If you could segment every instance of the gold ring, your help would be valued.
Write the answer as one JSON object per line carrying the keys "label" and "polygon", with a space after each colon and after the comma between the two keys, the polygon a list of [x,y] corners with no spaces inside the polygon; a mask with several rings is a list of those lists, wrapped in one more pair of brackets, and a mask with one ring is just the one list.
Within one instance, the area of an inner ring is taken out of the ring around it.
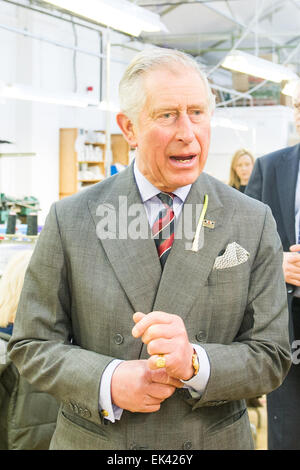
{"label": "gold ring", "polygon": [[159,356],[157,360],[156,361],[156,367],[159,368],[164,368],[166,365],[166,360],[164,356],[164,354],[160,354],[157,356]]}

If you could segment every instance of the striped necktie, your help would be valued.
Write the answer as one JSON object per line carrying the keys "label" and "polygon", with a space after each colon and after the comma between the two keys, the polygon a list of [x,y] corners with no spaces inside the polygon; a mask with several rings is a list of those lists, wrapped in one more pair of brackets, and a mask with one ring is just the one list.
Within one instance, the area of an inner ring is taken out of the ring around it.
{"label": "striped necktie", "polygon": [[161,200],[164,205],[164,207],[159,213],[152,227],[152,234],[156,245],[162,268],[163,268],[172,246],[174,239],[174,214],[173,207],[174,193],[165,193],[161,192],[156,196]]}

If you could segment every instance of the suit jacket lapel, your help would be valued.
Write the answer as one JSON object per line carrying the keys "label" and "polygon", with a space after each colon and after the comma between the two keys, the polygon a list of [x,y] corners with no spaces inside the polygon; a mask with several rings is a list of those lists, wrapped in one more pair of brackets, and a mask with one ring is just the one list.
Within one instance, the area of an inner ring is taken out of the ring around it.
{"label": "suit jacket lapel", "polygon": [[[126,293],[134,311],[141,311],[148,314],[152,309],[161,275],[161,268],[154,241],[150,235],[150,229],[146,213],[134,178],[132,165],[117,176],[113,184],[110,192],[104,199],[95,201],[89,201],[89,207],[96,226],[100,222],[99,211],[99,205],[116,208],[116,222],[117,234],[115,238],[111,239],[107,238],[98,240],[102,245],[120,283]],[[139,225],[138,230],[142,225],[144,233],[144,239],[132,239],[137,231],[134,226],[138,219]],[[117,235],[122,232],[121,238]],[[127,219],[127,213],[131,214]],[[123,224],[127,225],[127,231]],[[128,232],[131,232],[131,236],[128,236]]]}
{"label": "suit jacket lapel", "polygon": [[285,152],[276,167],[277,187],[278,194],[280,203],[280,207],[283,220],[283,224],[286,230],[287,237],[291,245],[295,243],[295,193],[298,174],[298,170],[300,145],[293,147],[290,152]]}
{"label": "suit jacket lapel", "polygon": [[[183,318],[187,316],[201,288],[205,283],[212,268],[215,260],[219,253],[224,247],[224,227],[230,220],[234,212],[233,208],[233,204],[229,199],[226,203],[226,213],[225,211],[222,202],[216,194],[212,185],[207,176],[202,173],[195,184],[194,183],[184,205],[180,220],[184,220],[186,213],[189,209],[188,205],[203,204],[205,194],[208,194],[208,207],[205,219],[215,221],[215,228],[213,229],[202,227],[204,238],[204,243],[202,248],[196,253],[186,249],[186,244],[189,242],[184,235],[181,239],[175,239],[174,243],[165,265],[155,303],[153,310],[160,310],[179,315]],[[194,226],[195,228],[199,218],[196,218]]]}

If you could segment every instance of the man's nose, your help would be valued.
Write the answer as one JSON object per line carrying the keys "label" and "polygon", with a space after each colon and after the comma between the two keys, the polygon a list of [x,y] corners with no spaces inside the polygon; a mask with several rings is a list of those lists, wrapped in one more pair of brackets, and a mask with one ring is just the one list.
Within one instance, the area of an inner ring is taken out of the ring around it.
{"label": "man's nose", "polygon": [[195,136],[194,134],[193,125],[188,115],[184,114],[183,114],[178,117],[177,122],[176,138],[181,141],[187,144],[192,142]]}

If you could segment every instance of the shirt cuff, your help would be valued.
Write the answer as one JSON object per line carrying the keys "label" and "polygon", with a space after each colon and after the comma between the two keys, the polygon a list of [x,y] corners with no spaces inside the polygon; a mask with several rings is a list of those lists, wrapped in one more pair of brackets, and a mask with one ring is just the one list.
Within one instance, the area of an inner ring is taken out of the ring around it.
{"label": "shirt cuff", "polygon": [[210,373],[210,365],[208,357],[206,351],[201,346],[192,344],[197,354],[199,363],[199,370],[197,374],[187,381],[181,381],[185,384],[185,388],[188,388],[193,398],[199,397],[204,391],[207,385],[209,379]]}
{"label": "shirt cuff", "polygon": [[100,383],[99,400],[99,406],[100,412],[104,418],[114,423],[116,420],[120,420],[123,410],[112,403],[111,398],[111,384],[112,376],[117,366],[123,361],[116,359],[109,363],[102,375]]}

